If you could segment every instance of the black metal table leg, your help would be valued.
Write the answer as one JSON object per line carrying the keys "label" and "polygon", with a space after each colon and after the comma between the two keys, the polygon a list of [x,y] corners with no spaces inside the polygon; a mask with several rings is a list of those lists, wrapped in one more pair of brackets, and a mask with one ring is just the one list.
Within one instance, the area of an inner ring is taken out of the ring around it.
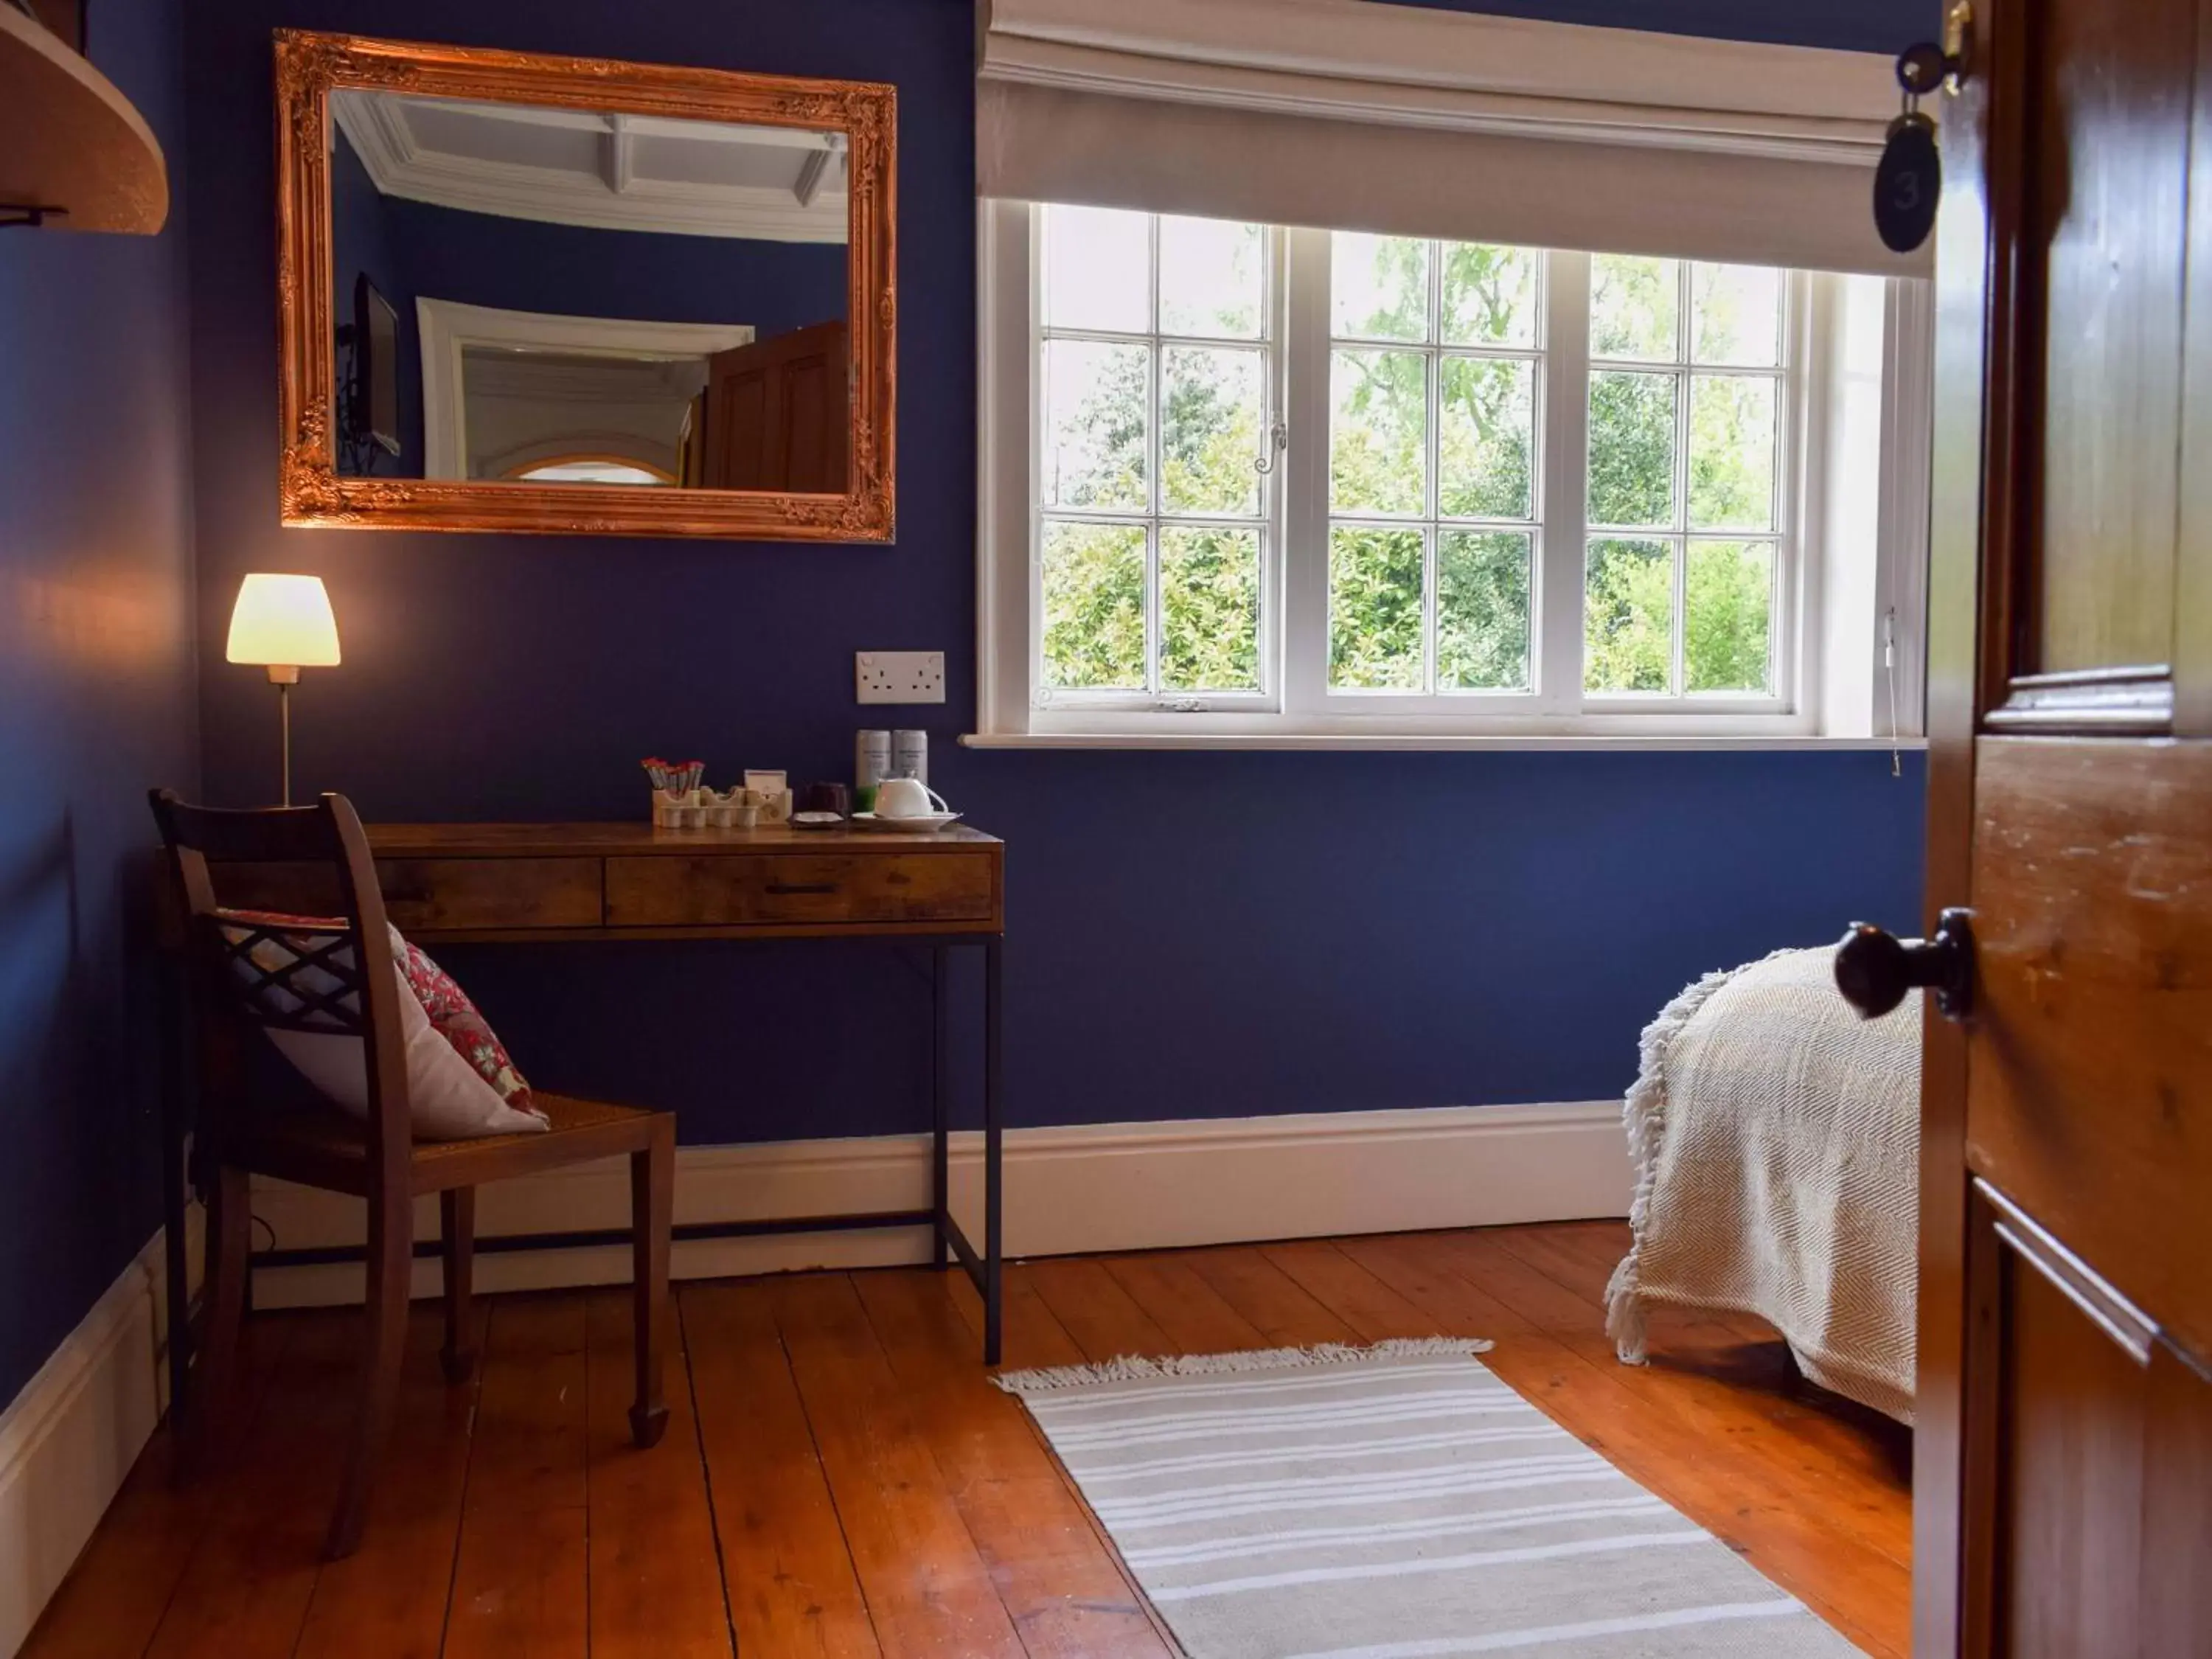
{"label": "black metal table leg", "polygon": [[949,1200],[949,1139],[951,1128],[949,1012],[949,948],[940,943],[932,949],[933,1017],[933,1158],[932,1163],[933,1264],[941,1269],[951,1261],[946,1235]]}
{"label": "black metal table leg", "polygon": [[1000,1361],[1003,1304],[1002,1285],[1002,1038],[1003,1033],[1001,940],[994,936],[985,944],[985,1048],[984,1101],[985,1167],[985,1364],[996,1364]]}

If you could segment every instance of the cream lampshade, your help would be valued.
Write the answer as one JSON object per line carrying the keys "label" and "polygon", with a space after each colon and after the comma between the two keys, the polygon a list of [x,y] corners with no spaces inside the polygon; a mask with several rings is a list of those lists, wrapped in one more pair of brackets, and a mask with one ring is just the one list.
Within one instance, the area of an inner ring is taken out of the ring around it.
{"label": "cream lampshade", "polygon": [[279,694],[282,739],[282,799],[290,805],[289,692],[304,666],[337,666],[342,659],[334,615],[323,580],[315,576],[256,573],[244,577],[234,605],[226,646],[228,662],[264,666]]}

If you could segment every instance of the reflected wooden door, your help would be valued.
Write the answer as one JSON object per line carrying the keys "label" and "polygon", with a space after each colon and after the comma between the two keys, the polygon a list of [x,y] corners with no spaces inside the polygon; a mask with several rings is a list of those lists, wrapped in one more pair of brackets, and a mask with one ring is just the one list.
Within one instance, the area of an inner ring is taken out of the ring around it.
{"label": "reflected wooden door", "polygon": [[842,494],[848,488],[849,350],[846,323],[832,320],[712,355],[707,391],[703,480],[709,488]]}
{"label": "reflected wooden door", "polygon": [[1920,1419],[1916,1468],[1916,1652],[2062,1659],[2206,1659],[2212,1655],[2212,0],[1975,0],[1964,87],[1941,111],[1947,179],[1939,239],[1936,495],[1931,617],[1929,906],[1969,905],[1974,936],[1971,1013],[1930,1022],[1925,1057]]}

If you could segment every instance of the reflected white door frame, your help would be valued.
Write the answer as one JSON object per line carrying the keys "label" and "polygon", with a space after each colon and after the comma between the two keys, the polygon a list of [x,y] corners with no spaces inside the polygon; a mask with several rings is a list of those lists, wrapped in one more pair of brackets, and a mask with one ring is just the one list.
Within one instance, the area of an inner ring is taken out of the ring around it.
{"label": "reflected white door frame", "polygon": [[467,478],[468,442],[464,380],[464,352],[471,348],[532,350],[624,359],[700,360],[720,351],[752,343],[757,331],[751,325],[683,324],[525,312],[418,296],[416,302],[422,364],[426,477],[435,479]]}

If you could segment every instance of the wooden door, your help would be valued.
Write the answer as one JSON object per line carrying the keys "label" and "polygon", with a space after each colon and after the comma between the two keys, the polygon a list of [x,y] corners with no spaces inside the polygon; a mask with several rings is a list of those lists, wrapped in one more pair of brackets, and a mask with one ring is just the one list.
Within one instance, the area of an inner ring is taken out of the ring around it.
{"label": "wooden door", "polygon": [[848,489],[849,416],[848,329],[843,320],[810,326],[711,356],[706,394],[704,483],[711,488],[836,494]]}
{"label": "wooden door", "polygon": [[1915,1653],[2064,1659],[2206,1659],[2212,1655],[2212,0],[1975,0],[1963,87],[1941,110],[1946,179],[1938,240],[1938,405],[1931,609],[1929,908],[1969,905],[1975,942],[1971,1012],[1960,1022],[1930,1020],[1925,1054],[1919,1424],[1916,1452]]}

